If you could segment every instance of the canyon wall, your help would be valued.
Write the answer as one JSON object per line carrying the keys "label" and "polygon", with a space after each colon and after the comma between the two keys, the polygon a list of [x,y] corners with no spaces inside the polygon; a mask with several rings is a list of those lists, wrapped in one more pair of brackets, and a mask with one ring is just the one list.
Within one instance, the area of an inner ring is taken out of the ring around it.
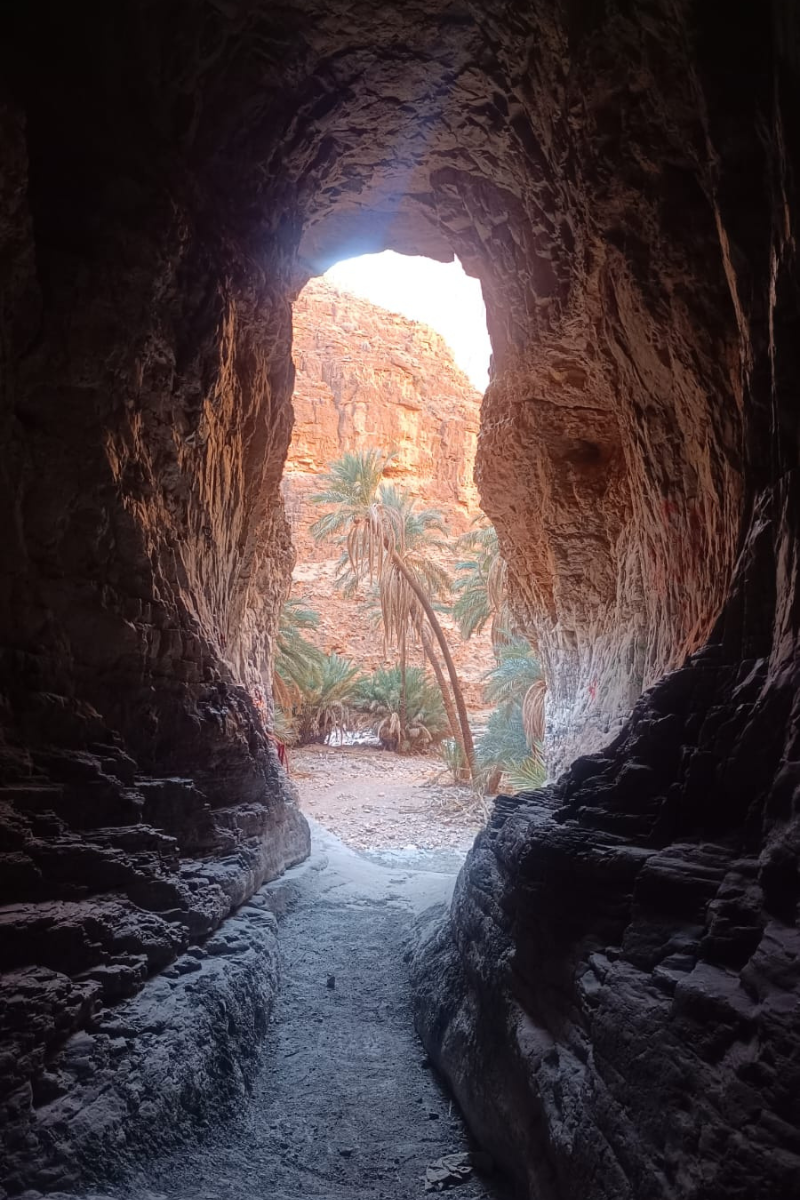
{"label": "canyon wall", "polygon": [[[367,602],[343,598],[334,585],[340,548],[315,542],[308,530],[324,510],[310,499],[320,488],[320,475],[346,451],[376,449],[397,454],[387,470],[386,480],[407,492],[419,508],[434,508],[442,514],[450,532],[447,549],[435,557],[452,574],[457,536],[468,530],[481,513],[473,477],[481,396],[457,365],[447,344],[433,329],[333,287],[322,278],[308,282],[295,304],[293,352],[296,374],[293,398],[294,426],[281,489],[297,558],[291,594],[312,606],[321,615],[316,641],[323,649],[350,656],[366,671],[395,662],[396,655],[386,652]],[[494,662],[488,629],[463,643],[452,620],[441,614],[468,704],[482,707],[482,676]],[[422,650],[412,650],[412,660],[423,664]]]}
{"label": "canyon wall", "polygon": [[316,549],[306,530],[316,511],[308,507],[310,495],[318,490],[317,476],[346,451],[374,448],[395,453],[386,478],[410,494],[419,506],[442,510],[456,535],[465,532],[481,511],[473,475],[482,396],[456,364],[445,340],[429,327],[337,289],[322,279],[313,279],[305,287],[293,306],[294,322],[293,356],[296,374],[292,403],[294,414],[292,441],[284,470],[282,488],[301,560],[307,559]]}
{"label": "canyon wall", "polygon": [[[78,15],[52,56],[23,28],[2,74],[15,93],[0,106],[3,168],[0,192],[2,259],[0,469],[0,579],[0,1192],[30,1183],[53,1188],[76,1177],[70,1139],[95,1142],[95,1163],[147,1127],[154,1139],[167,1136],[171,1106],[226,1071],[226,1044],[243,1059],[252,1055],[251,1029],[265,1023],[274,986],[274,932],[266,928],[231,964],[235,985],[220,969],[201,972],[217,999],[192,986],[168,1027],[161,1062],[183,1063],[154,1087],[154,1107],[129,1120],[133,1099],[104,1107],[73,1099],[79,1080],[125,1070],[132,1055],[147,1064],[153,1007],[149,997],[120,1035],[115,1007],[156,986],[157,972],[194,973],[220,927],[262,884],[308,854],[309,832],[246,685],[269,669],[270,617],[282,600],[293,556],[277,490],[289,434],[291,312],[278,276],[266,272],[219,227],[207,230],[187,176],[168,194],[158,179],[166,150],[152,144],[145,169],[115,101],[103,102],[110,48],[98,48]],[[108,37],[125,39],[123,12]],[[197,1051],[186,1056],[177,1044],[184,1035]],[[231,998],[229,1030],[221,1020]]]}
{"label": "canyon wall", "polygon": [[[661,645],[667,661],[702,634],[714,610],[710,575],[737,543],[733,516],[722,539],[705,540],[725,509],[735,512],[739,487],[717,458],[741,412],[744,436],[739,443],[747,494],[745,532],[726,602],[704,645],[643,695],[617,737],[597,753],[577,758],[557,782],[536,793],[500,798],[459,879],[450,917],[424,929],[415,968],[419,1030],[481,1140],[512,1173],[522,1194],[544,1200],[583,1195],[611,1200],[791,1199],[800,1177],[798,864],[800,823],[798,590],[797,329],[798,319],[798,26],[786,7],[774,4],[770,18],[747,5],[721,30],[717,6],[694,10],[689,44],[664,24],[658,42],[627,42],[626,76],[650,98],[659,92],[654,75],[685,65],[673,81],[669,111],[680,112],[679,85],[701,105],[702,143],[709,157],[708,221],[692,225],[692,238],[716,240],[730,295],[698,322],[688,316],[701,291],[683,285],[704,255],[681,263],[673,254],[684,239],[668,188],[660,193],[661,219],[644,203],[630,219],[647,223],[641,240],[610,237],[605,267],[623,250],[623,278],[657,284],[650,303],[665,316],[658,332],[626,290],[605,296],[587,335],[615,326],[615,344],[605,363],[616,375],[615,431],[628,420],[631,370],[660,393],[659,336],[669,336],[667,389],[675,409],[664,426],[653,407],[636,415],[645,456],[666,436],[659,460],[632,490],[627,522],[641,523],[643,559],[626,563],[645,603],[645,643]],[[698,534],[699,560],[688,573],[677,545],[671,564],[651,539],[692,519],[688,499],[718,513]],[[726,371],[713,404],[703,466],[693,449],[680,476],[671,456],[688,442],[701,406],[686,392]],[[618,98],[594,128],[597,148],[646,118]],[[603,446],[550,476],[554,489],[569,486],[575,470],[590,478],[603,462]],[[652,154],[624,160],[607,181],[612,192],[655,163]],[[597,515],[619,544],[619,506],[596,490]],[[565,377],[553,381],[558,405],[568,384],[577,323],[564,331]],[[687,623],[664,636],[671,592],[684,603]],[[691,380],[672,351],[688,344],[703,369]],[[480,480],[500,476],[499,460],[484,442]],[[615,27],[613,16],[594,42],[594,55],[604,56]],[[653,273],[657,255],[672,265],[671,280]],[[670,490],[681,477],[686,491],[676,512]],[[659,478],[666,525],[654,523]],[[581,286],[580,305],[592,304],[593,279]],[[575,553],[569,529],[554,544]],[[617,634],[614,653],[624,653],[628,638]],[[503,395],[486,397],[505,416]],[[684,219],[690,183],[680,183]],[[610,645],[598,628],[601,660]],[[562,660],[568,670],[581,639]],[[734,329],[722,318],[733,306]]]}
{"label": "canyon wall", "polygon": [[[308,278],[347,253],[388,248],[461,260],[482,282],[495,367],[481,416],[476,472],[483,506],[500,533],[518,603],[534,628],[550,686],[548,716],[554,764],[595,749],[540,798],[501,806],[461,877],[452,919],[431,934],[417,964],[421,1030],[477,1131],[531,1194],[784,1199],[797,1178],[797,709],[798,268],[796,250],[800,38],[792,4],[538,0],[529,6],[418,0],[404,6],[312,0],[192,5],[125,0],[116,6],[12,6],[2,43],[0,506],[3,883],[3,1163],[11,1189],[59,1186],[66,1145],[75,1177],[87,1169],[81,1098],[120,1047],[113,1006],[160,996],[162,966],[180,972],[259,882],[305,852],[307,839],[246,686],[269,679],[271,641],[293,558],[279,487],[291,429],[291,302]],[[231,1047],[234,1075],[270,1000],[245,982],[271,958],[267,931],[244,969],[241,1005],[208,1005],[202,1045]],[[151,1108],[96,1131],[92,1160],[167,1136],[191,1113],[156,1087]],[[639,701],[630,724],[622,725],[638,692],[677,665]],[[142,1027],[127,1013],[126,1055]]]}

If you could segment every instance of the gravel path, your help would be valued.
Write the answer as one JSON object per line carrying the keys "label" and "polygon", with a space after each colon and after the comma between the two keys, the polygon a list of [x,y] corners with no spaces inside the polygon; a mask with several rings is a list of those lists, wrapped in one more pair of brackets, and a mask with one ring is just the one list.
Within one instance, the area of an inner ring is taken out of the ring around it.
{"label": "gravel path", "polygon": [[[429,855],[423,871],[395,857],[390,865],[366,859],[316,825],[312,859],[267,889],[280,922],[282,981],[271,1030],[250,1106],[233,1120],[210,1131],[201,1145],[186,1149],[154,1164],[146,1177],[120,1195],[145,1200],[299,1200],[310,1196],[336,1200],[403,1200],[424,1196],[424,1169],[443,1155],[467,1150],[466,1134],[454,1107],[439,1086],[414,1032],[404,954],[415,915],[432,904],[448,900],[455,876],[439,871]],[[475,1175],[449,1193],[461,1200],[499,1195]]]}
{"label": "gravel path", "polygon": [[289,752],[292,775],[298,787],[302,810],[329,829],[350,846],[362,851],[405,850],[410,846],[421,851],[453,850],[462,859],[486,817],[470,789],[448,784],[442,761],[432,754],[425,756],[404,756],[367,747],[306,746]]}

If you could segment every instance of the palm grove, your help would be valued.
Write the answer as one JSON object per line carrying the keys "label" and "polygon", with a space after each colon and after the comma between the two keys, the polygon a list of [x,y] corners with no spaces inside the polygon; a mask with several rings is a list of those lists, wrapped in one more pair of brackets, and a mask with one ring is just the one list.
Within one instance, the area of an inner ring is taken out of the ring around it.
{"label": "palm grove", "polygon": [[[452,556],[442,513],[417,507],[412,498],[384,478],[395,456],[374,450],[344,453],[321,478],[321,490],[311,497],[322,513],[310,528],[315,541],[338,545],[337,585],[348,598],[367,603],[394,664],[365,676],[349,658],[322,651],[310,641],[319,619],[313,609],[290,596],[282,610],[274,666],[275,726],[279,737],[293,745],[334,739],[353,729],[370,730],[385,748],[404,753],[436,749],[457,781],[469,782],[480,792],[495,792],[502,784],[517,788],[536,786],[545,778],[541,756],[544,680],[531,646],[515,622],[508,603],[505,568],[494,529],[484,521],[458,540],[452,574],[441,564]],[[477,738],[473,733],[462,689],[440,616],[451,614],[461,637],[466,639],[490,625],[495,662],[484,678],[485,698],[493,710]]]}

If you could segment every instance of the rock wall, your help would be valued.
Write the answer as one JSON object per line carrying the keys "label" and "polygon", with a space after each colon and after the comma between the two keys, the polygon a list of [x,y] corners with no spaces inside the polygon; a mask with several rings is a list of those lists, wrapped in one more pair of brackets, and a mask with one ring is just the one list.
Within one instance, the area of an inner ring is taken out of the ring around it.
{"label": "rock wall", "polygon": [[[535,624],[549,682],[553,764],[600,745],[623,721],[636,694],[716,630],[708,648],[647,695],[613,744],[557,783],[543,817],[526,804],[487,834],[462,878],[453,921],[419,965],[422,1028],[477,1129],[527,1185],[547,1194],[784,1196],[796,1164],[796,816],[797,281],[798,27],[792,4],[539,0],[532,4],[318,2],[185,5],[125,0],[116,6],[12,6],[2,40],[0,509],[0,618],[4,851],[3,962],[36,990],[32,1042],[11,1026],[12,1089],[2,1123],[13,1139],[16,1188],[25,1182],[26,1135],[44,1061],[69,1032],[92,1021],[97,987],[135,988],[305,847],[305,836],[245,687],[268,677],[270,637],[293,557],[278,487],[291,429],[290,302],[307,279],[343,254],[386,247],[460,260],[483,282],[495,372],[482,408],[477,474],[484,507],[500,531],[520,605]],[[681,1099],[702,1086],[701,1120]],[[431,982],[443,964],[453,987],[445,996]]]}
{"label": "rock wall", "polygon": [[[69,1074],[48,1079],[45,1065],[70,1035],[108,1020],[107,1007],[134,995],[156,973],[199,946],[264,882],[307,854],[310,836],[246,686],[269,668],[270,621],[283,595],[293,556],[277,490],[289,432],[291,314],[279,285],[218,227],[211,234],[187,179],[165,192],[163,146],[145,168],[117,100],[103,102],[110,60],[77,16],[60,52],[36,47],[30,29],[9,30],[17,58],[2,69],[13,96],[4,95],[0,123],[4,165],[0,190],[2,257],[0,468],[0,724],[0,1182],[18,1191],[45,1166],[40,1111],[70,1092]],[[245,1032],[230,1029],[231,1042],[252,1054]],[[138,1136],[133,1119],[116,1136]],[[125,35],[99,24],[96,37]]]}
{"label": "rock wall", "polygon": [[619,736],[598,753],[577,759],[555,784],[537,793],[501,799],[461,873],[450,919],[424,929],[416,963],[419,1029],[481,1139],[513,1173],[524,1196],[563,1197],[790,1200],[800,1174],[797,1046],[800,1042],[797,701],[800,667],[796,575],[798,468],[792,418],[797,326],[796,176],[788,164],[800,161],[796,116],[798,41],[795,21],[775,5],[771,30],[752,9],[722,37],[710,14],[693,31],[707,142],[714,152],[714,217],[737,320],[749,521],[733,582],[720,618],[705,646],[643,696]]}
{"label": "rock wall", "polygon": [[[321,511],[310,499],[320,488],[319,475],[347,450],[372,449],[397,452],[386,478],[412,495],[419,507],[440,510],[452,535],[448,551],[439,556],[445,569],[453,571],[452,539],[468,530],[480,511],[473,477],[481,396],[454,362],[450,348],[434,330],[334,288],[322,278],[309,281],[294,305],[293,355],[296,371],[293,396],[294,426],[282,483],[282,494],[297,557],[291,594],[306,601],[321,614],[317,641],[326,650],[346,654],[368,671],[396,660],[385,652],[374,625],[374,613],[366,603],[343,599],[334,586],[339,552],[329,544],[317,544],[308,530]],[[454,624],[443,617],[468,704],[482,707],[482,676],[493,662],[488,630],[462,643]],[[411,658],[425,662],[419,647]]]}
{"label": "rock wall", "polygon": [[283,474],[283,492],[292,523],[298,557],[305,562],[317,549],[307,534],[308,498],[318,487],[318,475],[347,450],[375,448],[396,453],[386,477],[412,495],[421,506],[441,509],[456,534],[464,532],[481,510],[473,475],[478,433],[481,396],[456,364],[445,340],[430,328],[333,287],[323,279],[310,280],[293,306],[294,322],[293,355],[296,373],[293,397],[294,422],[291,443]]}

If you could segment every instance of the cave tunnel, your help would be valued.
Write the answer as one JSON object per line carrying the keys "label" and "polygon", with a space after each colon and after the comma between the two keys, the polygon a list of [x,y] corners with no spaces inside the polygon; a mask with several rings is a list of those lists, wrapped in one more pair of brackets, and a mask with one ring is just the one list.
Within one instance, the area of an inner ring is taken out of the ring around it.
{"label": "cave tunnel", "polygon": [[[483,286],[494,367],[483,405],[475,476],[547,672],[549,786],[498,805],[460,873],[449,914],[423,927],[411,965],[417,1029],[471,1129],[527,1197],[790,1200],[800,1188],[800,1087],[798,503],[798,23],[793,4],[601,0],[411,0],[126,2],[115,5],[33,3],[4,13],[0,197],[2,308],[0,708],[0,1115],[4,1194],[75,1190],[96,1179],[103,1156],[149,1153],[161,1127],[222,1103],[178,1071],[150,1088],[146,1105],[88,1103],[123,1037],[114,1006],[145,1004],[162,977],[236,925],[240,905],[308,853],[308,836],[248,690],[269,679],[274,628],[294,557],[279,490],[292,424],[291,302],[308,280],[345,255],[388,249],[460,262]],[[210,985],[191,1040],[230,1060],[244,1055],[270,1004],[267,968],[252,983],[246,952],[230,968],[224,1021]]]}

